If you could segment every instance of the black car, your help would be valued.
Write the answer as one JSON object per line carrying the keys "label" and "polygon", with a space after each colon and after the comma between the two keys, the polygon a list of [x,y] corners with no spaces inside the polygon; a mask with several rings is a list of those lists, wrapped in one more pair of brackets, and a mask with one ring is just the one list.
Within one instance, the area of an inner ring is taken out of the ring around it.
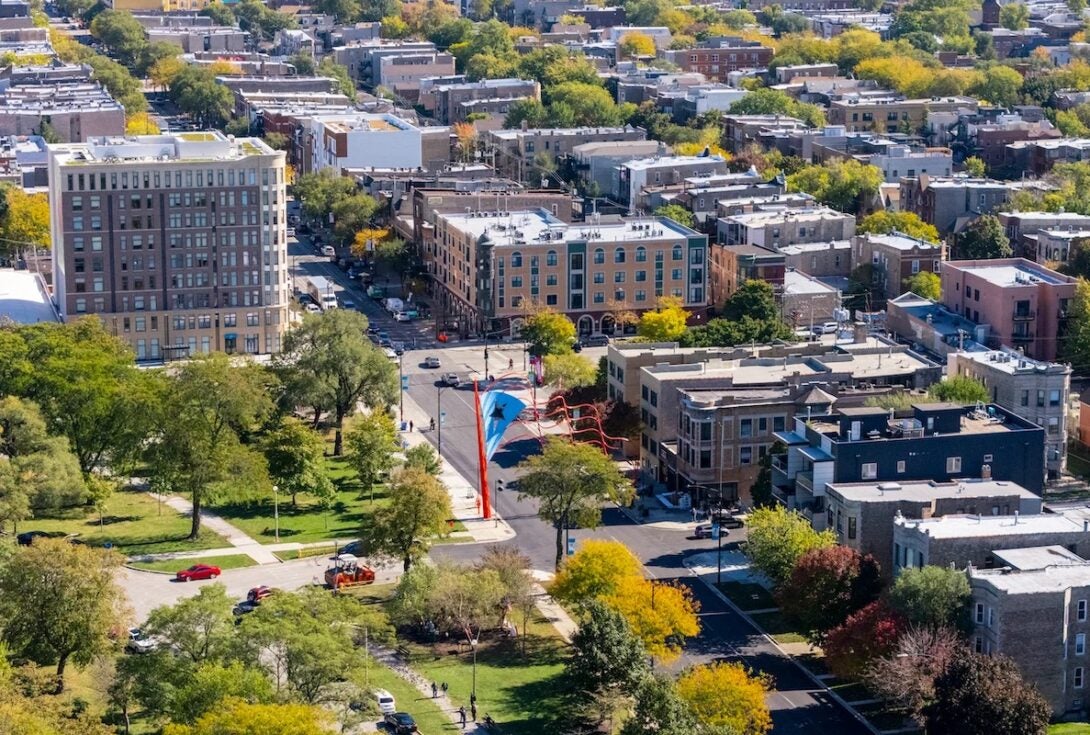
{"label": "black car", "polygon": [[250,613],[257,609],[261,605],[260,600],[251,600],[247,599],[242,601],[235,605],[232,611],[234,616],[237,618]]}
{"label": "black car", "polygon": [[366,552],[362,541],[352,541],[339,548],[337,551],[337,555],[342,554],[348,554],[360,557],[366,556]]}
{"label": "black car", "polygon": [[387,713],[384,717],[383,723],[389,731],[399,735],[407,735],[411,733],[417,732],[417,726],[412,716],[404,712]]}
{"label": "black car", "polygon": [[68,534],[58,531],[43,531],[33,530],[21,533],[16,536],[17,544],[25,546],[30,546],[37,538],[65,538]]}

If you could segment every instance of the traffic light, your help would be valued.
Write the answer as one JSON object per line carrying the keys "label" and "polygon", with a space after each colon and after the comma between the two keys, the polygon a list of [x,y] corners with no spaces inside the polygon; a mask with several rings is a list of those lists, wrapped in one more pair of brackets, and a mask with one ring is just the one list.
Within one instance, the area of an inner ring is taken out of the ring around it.
{"label": "traffic light", "polygon": [[504,490],[504,482],[502,479],[498,479],[497,482],[497,492],[503,492]]}

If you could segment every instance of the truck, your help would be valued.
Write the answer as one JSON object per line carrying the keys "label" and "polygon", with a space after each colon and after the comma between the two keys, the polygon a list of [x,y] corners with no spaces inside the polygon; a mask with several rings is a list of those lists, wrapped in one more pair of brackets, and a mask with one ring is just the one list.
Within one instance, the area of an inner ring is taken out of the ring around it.
{"label": "truck", "polygon": [[307,292],[317,305],[324,311],[333,308],[337,308],[338,304],[333,289],[333,284],[326,278],[319,276],[310,276],[307,280]]}
{"label": "truck", "polygon": [[367,296],[373,299],[380,300],[385,298],[386,290],[384,286],[370,285],[367,290]]}
{"label": "truck", "polygon": [[398,298],[387,298],[384,303],[385,309],[392,314],[403,311],[404,309],[404,303],[402,299]]}
{"label": "truck", "polygon": [[358,558],[353,554],[343,553],[333,559],[334,564],[326,570],[324,575],[325,583],[335,592],[345,589],[375,583],[375,573],[373,569],[361,564]]}

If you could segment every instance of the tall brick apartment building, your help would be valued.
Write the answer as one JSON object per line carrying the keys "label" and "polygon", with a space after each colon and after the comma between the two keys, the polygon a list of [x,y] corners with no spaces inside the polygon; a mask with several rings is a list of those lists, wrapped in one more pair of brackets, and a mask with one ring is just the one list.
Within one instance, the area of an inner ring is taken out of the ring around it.
{"label": "tall brick apartment building", "polygon": [[664,51],[662,56],[686,72],[698,72],[713,80],[725,82],[729,73],[740,69],[764,68],[770,63],[774,55],[774,50],[757,42],[729,36],[710,39],[694,48]]}

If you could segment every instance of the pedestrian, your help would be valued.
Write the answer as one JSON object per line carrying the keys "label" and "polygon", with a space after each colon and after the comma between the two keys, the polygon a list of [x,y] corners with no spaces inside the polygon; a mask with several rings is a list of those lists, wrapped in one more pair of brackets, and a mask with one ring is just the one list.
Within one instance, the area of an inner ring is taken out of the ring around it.
{"label": "pedestrian", "polygon": [[435,682],[431,682],[432,699],[437,698],[438,694],[438,688]]}
{"label": "pedestrian", "polygon": [[509,359],[508,364],[509,369],[513,369],[513,359]]}
{"label": "pedestrian", "polygon": [[410,433],[413,432],[414,428],[414,421],[410,419],[409,424],[409,429]]}
{"label": "pedestrian", "polygon": [[475,707],[475,706],[477,699],[475,693],[476,692],[471,692],[471,698],[470,696],[471,705]]}
{"label": "pedestrian", "polygon": [[441,683],[441,687],[442,693],[443,693],[445,697],[448,691],[448,685],[445,681]]}
{"label": "pedestrian", "polygon": [[467,723],[467,719],[465,707],[461,706],[459,709],[460,723],[463,730],[465,729]]}
{"label": "pedestrian", "polygon": [[475,722],[477,721],[477,708],[475,703],[471,703],[471,713],[472,721]]}
{"label": "pedestrian", "polygon": [[430,422],[430,430],[433,431],[435,430],[435,419],[431,417]]}

